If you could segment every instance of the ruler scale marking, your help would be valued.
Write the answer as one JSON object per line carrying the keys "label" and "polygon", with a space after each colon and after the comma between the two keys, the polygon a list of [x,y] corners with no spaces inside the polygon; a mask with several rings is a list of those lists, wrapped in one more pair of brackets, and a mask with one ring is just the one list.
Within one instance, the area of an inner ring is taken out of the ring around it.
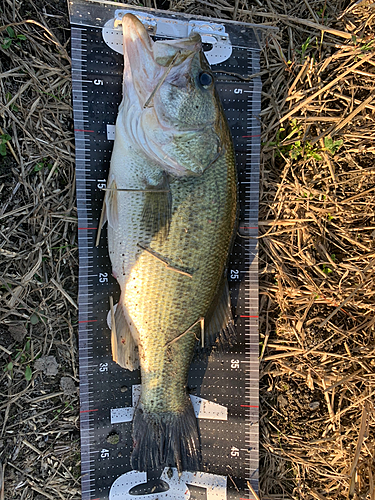
{"label": "ruler scale marking", "polygon": [[[103,235],[100,247],[94,249],[95,231],[91,226],[96,226],[100,213],[102,194],[95,184],[107,174],[102,171],[105,156],[107,168],[113,143],[100,134],[104,128],[93,121],[91,102],[101,89],[84,75],[95,75],[95,79],[100,79],[101,74],[90,59],[90,50],[102,43],[100,29],[73,25],[72,30],[73,63],[75,131],[78,148],[78,206],[79,218],[80,288],[79,296],[80,314],[79,331],[81,394],[82,486],[82,500],[104,500],[108,498],[108,484],[115,479],[110,464],[107,473],[102,474],[109,462],[122,463],[116,457],[116,447],[106,441],[109,434],[117,430],[129,449],[132,443],[128,439],[130,428],[127,423],[117,427],[110,424],[108,402],[100,391],[121,372],[111,360],[109,333],[105,321],[108,306],[107,297],[116,287],[116,282],[112,277]],[[226,103],[223,81],[218,81],[218,86],[232,131],[236,150],[241,190],[241,221],[256,234],[258,193],[254,187],[259,177],[259,124],[257,120],[259,104],[260,81],[249,84],[228,82],[228,88],[239,89],[246,98],[233,99],[233,93]],[[234,348],[222,358],[229,373],[238,373],[242,393],[243,408],[236,402],[237,411],[247,415],[243,428],[229,417],[229,422],[235,432],[227,463],[236,467],[237,473],[232,476],[239,480],[241,490],[237,493],[228,480],[227,499],[252,498],[246,486],[246,480],[251,480],[253,487],[257,490],[258,450],[258,435],[256,430],[258,417],[258,380],[253,374],[257,373],[258,365],[254,350],[244,345],[242,354]],[[257,241],[238,239],[233,252],[229,268],[229,283],[236,312],[239,340],[253,338],[257,342],[258,321],[257,316]],[[238,51],[237,58],[247,56],[247,72],[256,73],[258,53],[233,45]],[[116,394],[116,403],[122,399],[125,405],[131,405],[131,385],[139,383],[139,375],[131,374],[129,387],[121,394]],[[202,437],[202,446],[204,451],[206,431],[208,437],[212,432],[204,419],[199,421]],[[94,144],[99,138],[106,153],[98,157],[93,153]],[[212,393],[212,397],[225,398],[227,384],[223,384],[220,393]],[[241,432],[248,448],[243,448],[234,436]],[[205,375],[217,377],[215,367],[208,367]],[[254,318],[243,318],[244,315],[251,315],[254,310]],[[238,116],[242,117],[242,124],[239,130]],[[236,449],[240,450],[240,459],[237,460]],[[107,391],[107,395],[112,397],[113,392]],[[113,124],[117,114],[114,109]],[[249,308],[249,296],[253,302]],[[200,369],[198,364],[191,369]],[[102,282],[98,281],[100,276],[104,277]],[[131,469],[125,464],[125,471]],[[253,208],[248,208],[251,200]]]}

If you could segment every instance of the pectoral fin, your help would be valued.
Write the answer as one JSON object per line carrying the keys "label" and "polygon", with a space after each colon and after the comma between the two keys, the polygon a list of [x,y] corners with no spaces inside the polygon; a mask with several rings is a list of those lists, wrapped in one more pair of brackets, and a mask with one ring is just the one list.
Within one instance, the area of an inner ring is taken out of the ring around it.
{"label": "pectoral fin", "polygon": [[109,188],[106,192],[105,198],[106,216],[108,223],[111,227],[117,227],[119,222],[118,207],[118,197],[117,184],[113,179],[110,184]]}
{"label": "pectoral fin", "polygon": [[157,187],[145,190],[144,209],[143,207],[142,221],[149,229],[153,235],[159,235],[162,241],[167,237],[169,230],[171,215],[171,204],[172,206],[171,194],[168,181],[165,177],[162,184]]}
{"label": "pectoral fin", "polygon": [[101,231],[104,225],[107,221],[106,208],[106,204],[105,197],[104,197],[101,214],[98,226],[96,240],[95,246],[98,247],[99,245],[101,233]]}
{"label": "pectoral fin", "polygon": [[133,371],[139,367],[139,363],[138,346],[133,336],[124,312],[124,309],[121,300],[114,311],[112,297],[110,298],[111,308],[111,336],[112,356],[114,361],[124,368]]}
{"label": "pectoral fin", "polygon": [[118,211],[116,183],[113,180],[109,190],[105,192],[100,219],[99,221],[96,239],[96,246],[99,246],[101,231],[103,227],[107,221],[112,226],[118,222]]}

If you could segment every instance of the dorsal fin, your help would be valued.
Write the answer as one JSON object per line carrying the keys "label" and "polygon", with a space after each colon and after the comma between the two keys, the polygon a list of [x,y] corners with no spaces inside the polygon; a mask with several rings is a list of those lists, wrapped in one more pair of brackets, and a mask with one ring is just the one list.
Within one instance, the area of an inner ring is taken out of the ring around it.
{"label": "dorsal fin", "polygon": [[205,347],[211,347],[215,346],[219,349],[223,349],[235,343],[236,334],[233,317],[231,310],[231,304],[228,283],[226,277],[223,278],[216,297],[211,306],[205,318],[204,329]]}

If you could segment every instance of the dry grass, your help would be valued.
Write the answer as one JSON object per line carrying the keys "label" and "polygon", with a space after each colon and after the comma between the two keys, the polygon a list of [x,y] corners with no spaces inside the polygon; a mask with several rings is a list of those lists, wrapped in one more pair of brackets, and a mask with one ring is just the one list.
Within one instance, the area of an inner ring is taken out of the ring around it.
{"label": "dry grass", "polygon": [[[79,498],[79,430],[77,390],[66,395],[59,385],[63,376],[67,376],[77,384],[78,376],[76,341],[77,260],[74,157],[71,109],[70,61],[68,54],[52,33],[36,23],[23,23],[25,12],[13,15],[10,1],[3,11],[2,25],[16,22],[13,30],[1,32],[0,103],[0,136],[12,136],[0,161],[0,235],[0,328],[1,336],[0,409],[1,459],[5,474],[1,498],[55,498],[68,499]],[[50,376],[37,369],[36,358],[52,355],[58,364],[58,376]]]}
{"label": "dry grass", "polygon": [[[261,269],[261,499],[375,499],[374,479],[375,471],[374,411],[375,389],[375,332],[373,271],[375,259],[374,77],[375,73],[374,39],[375,5],[368,0],[350,4],[344,1],[238,0],[173,0],[160,6],[191,13],[275,25],[280,30],[267,40],[262,54],[263,89],[262,106],[263,141],[260,219]],[[70,93],[70,64],[66,46],[69,34],[65,4],[6,0],[0,24],[19,23],[13,27],[15,36],[8,48],[0,48],[0,136],[11,135],[0,164],[0,303],[1,325],[0,357],[2,368],[0,375],[0,456],[5,472],[0,499],[79,498],[78,400],[74,389],[69,393],[60,378],[68,377],[77,383],[76,319],[77,273],[76,216],[74,192],[74,155]],[[58,362],[57,376],[47,375],[34,359],[49,355]],[[1,44],[10,35],[1,30]],[[32,18],[41,24],[24,23]]]}
{"label": "dry grass", "polygon": [[262,489],[264,498],[281,498],[280,489],[286,498],[307,499],[375,498],[373,475],[374,467],[374,437],[375,351],[374,318],[375,292],[373,284],[375,223],[374,112],[374,74],[373,30],[375,11],[369,6],[355,6],[345,11],[344,6],[326,4],[324,23],[331,27],[331,32],[307,27],[305,19],[322,24],[314,5],[305,1],[287,13],[304,21],[290,21],[281,15],[279,35],[270,40],[264,52],[264,66],[269,72],[264,82],[264,99],[262,108],[263,146],[260,219],[263,266],[261,270],[262,333],[263,341],[261,381],[263,458]]}

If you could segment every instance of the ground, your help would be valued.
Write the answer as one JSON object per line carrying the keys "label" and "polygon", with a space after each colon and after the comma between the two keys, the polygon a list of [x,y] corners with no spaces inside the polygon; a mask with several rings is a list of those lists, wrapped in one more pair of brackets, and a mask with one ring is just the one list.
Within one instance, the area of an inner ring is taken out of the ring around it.
{"label": "ground", "polygon": [[[375,392],[374,275],[375,244],[374,41],[375,4],[370,1],[288,0],[167,0],[145,5],[241,21],[271,24],[280,30],[266,38],[262,55],[262,147],[260,197],[260,345],[261,499],[375,499],[374,396]],[[77,329],[78,258],[69,46],[70,33],[66,2],[5,0],[0,15],[0,235],[0,458],[2,465],[0,499],[80,499],[80,470]]]}

